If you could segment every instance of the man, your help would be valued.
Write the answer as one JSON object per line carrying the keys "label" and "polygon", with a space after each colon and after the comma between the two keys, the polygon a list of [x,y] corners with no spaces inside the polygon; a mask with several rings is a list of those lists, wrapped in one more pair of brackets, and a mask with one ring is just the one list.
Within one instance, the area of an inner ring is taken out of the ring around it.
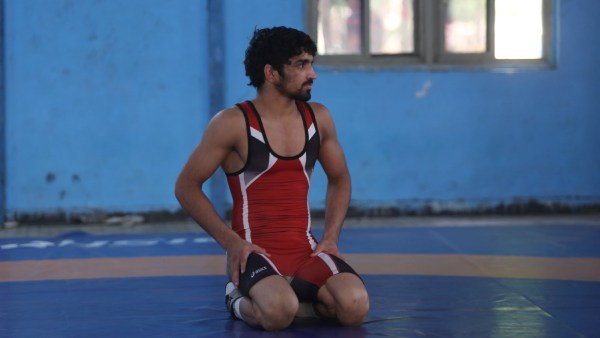
{"label": "man", "polygon": [[[227,268],[230,280],[226,287],[226,304],[233,317],[243,320],[250,325],[268,330],[280,330],[289,326],[296,315],[313,315],[320,318],[335,320],[343,325],[360,325],[368,312],[369,302],[367,291],[361,279],[341,257],[337,244],[351,195],[350,177],[343,152],[337,138],[334,124],[327,108],[319,103],[308,103],[316,74],[312,66],[316,50],[315,44],[306,33],[285,27],[255,30],[247,50],[244,64],[251,85],[258,89],[255,98],[219,112],[210,122],[200,142],[185,165],[176,183],[176,195],[182,206],[227,252]],[[308,197],[311,172],[318,159],[328,178],[326,198],[325,228],[322,240],[318,241],[312,236]],[[217,214],[201,187],[220,166],[226,174],[233,200],[232,228],[228,227]]]}

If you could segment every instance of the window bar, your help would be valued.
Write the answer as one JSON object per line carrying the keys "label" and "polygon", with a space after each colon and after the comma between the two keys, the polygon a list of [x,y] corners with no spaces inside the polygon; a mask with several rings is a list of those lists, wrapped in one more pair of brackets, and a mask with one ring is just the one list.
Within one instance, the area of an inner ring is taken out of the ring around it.
{"label": "window bar", "polygon": [[435,61],[435,56],[437,53],[437,47],[441,46],[442,41],[441,40],[438,32],[439,28],[434,27],[439,27],[439,23],[435,24],[438,19],[439,21],[439,8],[437,11],[434,4],[439,2],[439,0],[423,0],[418,2],[420,11],[419,15],[421,30],[421,37],[423,41],[423,54],[425,65],[432,65]]}
{"label": "window bar", "polygon": [[361,17],[362,21],[361,34],[361,54],[362,58],[366,59],[370,57],[371,52],[370,39],[370,0],[361,0]]}
{"label": "window bar", "polygon": [[495,58],[495,16],[496,18],[495,11],[495,0],[488,0],[486,5],[488,6],[486,10],[487,14],[487,22],[486,26],[487,30],[486,36],[487,42],[486,55],[485,59],[488,61],[493,61]]}

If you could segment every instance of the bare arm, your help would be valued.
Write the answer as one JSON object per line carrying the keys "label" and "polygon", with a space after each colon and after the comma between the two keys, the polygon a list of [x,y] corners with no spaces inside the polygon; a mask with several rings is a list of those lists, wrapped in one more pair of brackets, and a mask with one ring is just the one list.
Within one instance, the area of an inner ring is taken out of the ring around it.
{"label": "bare arm", "polygon": [[244,271],[248,254],[253,251],[265,253],[262,248],[248,243],[239,237],[219,216],[208,198],[202,189],[203,184],[208,180],[231,153],[236,146],[240,135],[236,128],[239,124],[234,110],[226,110],[216,115],[209,124],[199,145],[195,148],[182,170],[176,182],[175,193],[180,204],[202,228],[216,240],[218,244],[226,250],[228,255],[228,264],[229,274],[233,282],[237,285],[240,271]]}
{"label": "bare arm", "polygon": [[351,184],[350,175],[347,166],[344,153],[337,137],[334,123],[327,108],[319,104],[313,103],[313,109],[315,113],[321,137],[321,144],[319,160],[325,172],[328,181],[326,197],[325,224],[325,229],[323,237],[313,255],[323,252],[334,254],[340,256],[337,245],[342,227],[350,201],[351,193]]}

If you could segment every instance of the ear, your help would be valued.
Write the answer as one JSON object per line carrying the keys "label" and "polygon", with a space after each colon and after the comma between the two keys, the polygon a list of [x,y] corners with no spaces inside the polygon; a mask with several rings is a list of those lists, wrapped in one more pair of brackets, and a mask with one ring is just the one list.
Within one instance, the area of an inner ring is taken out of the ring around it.
{"label": "ear", "polygon": [[265,81],[271,82],[275,82],[279,80],[280,79],[280,75],[278,71],[273,67],[269,64],[266,64],[264,68]]}

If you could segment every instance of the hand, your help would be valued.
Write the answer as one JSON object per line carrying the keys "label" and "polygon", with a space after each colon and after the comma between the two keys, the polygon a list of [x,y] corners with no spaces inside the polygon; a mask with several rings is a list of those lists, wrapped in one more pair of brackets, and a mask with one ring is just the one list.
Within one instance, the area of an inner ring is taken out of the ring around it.
{"label": "hand", "polygon": [[266,251],[266,250],[254,244],[248,242],[244,240],[240,239],[231,247],[227,249],[227,267],[230,278],[237,288],[239,284],[239,278],[240,274],[245,272],[246,269],[247,259],[250,253],[254,252],[263,254],[270,258],[270,255]]}
{"label": "hand", "polygon": [[342,259],[344,259],[341,255],[338,249],[337,242],[333,240],[329,240],[325,239],[321,241],[320,241],[315,249],[311,255],[311,257],[315,257],[316,256],[320,253],[325,253],[334,255]]}

